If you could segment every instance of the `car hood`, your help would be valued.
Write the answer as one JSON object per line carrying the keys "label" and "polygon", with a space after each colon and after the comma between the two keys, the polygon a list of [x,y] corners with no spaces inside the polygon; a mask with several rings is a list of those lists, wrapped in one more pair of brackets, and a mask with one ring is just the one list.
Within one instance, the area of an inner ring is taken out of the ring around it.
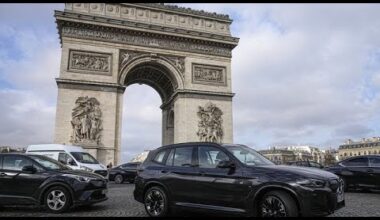
{"label": "car hood", "polygon": [[325,179],[338,178],[336,175],[330,172],[316,168],[302,167],[293,166],[279,165],[274,165],[272,166],[265,166],[265,169],[267,173],[279,174],[279,172],[286,175],[286,176],[293,175],[295,176],[293,177],[303,177],[310,178]]}
{"label": "car hood", "polygon": [[63,170],[59,171],[59,173],[64,174],[70,174],[77,175],[85,177],[95,178],[100,179],[104,179],[101,175],[90,172],[89,172],[82,170]]}

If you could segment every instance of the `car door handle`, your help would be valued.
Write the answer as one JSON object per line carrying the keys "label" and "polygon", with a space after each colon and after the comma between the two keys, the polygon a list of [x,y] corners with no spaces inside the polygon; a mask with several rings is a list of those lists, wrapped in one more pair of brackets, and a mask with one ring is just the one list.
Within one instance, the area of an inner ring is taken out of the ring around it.
{"label": "car door handle", "polygon": [[161,173],[168,173],[168,171],[166,170],[161,170]]}
{"label": "car door handle", "polygon": [[199,172],[200,177],[201,176],[205,176],[205,172],[204,171],[200,171],[202,172]]}
{"label": "car door handle", "polygon": [[368,169],[367,172],[369,173],[373,173],[374,172],[373,169]]}

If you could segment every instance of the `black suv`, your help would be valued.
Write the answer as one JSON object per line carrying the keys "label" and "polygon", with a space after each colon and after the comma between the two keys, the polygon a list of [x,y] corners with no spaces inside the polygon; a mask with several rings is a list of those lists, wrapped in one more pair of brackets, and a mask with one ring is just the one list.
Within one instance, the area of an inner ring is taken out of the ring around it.
{"label": "black suv", "polygon": [[126,179],[129,183],[133,183],[135,178],[137,174],[137,170],[138,166],[142,163],[138,162],[132,162],[128,163],[122,164],[116,167],[111,169],[109,172],[109,179],[110,181],[114,181],[116,184],[120,184],[124,182]]}
{"label": "black suv", "polygon": [[27,205],[32,204],[45,206],[46,209],[54,213],[60,213],[66,211],[74,205],[87,205],[107,200],[107,180],[100,175],[84,171],[76,171],[48,157],[40,155],[18,154],[13,154],[7,153],[5,154],[0,154],[0,205]]}
{"label": "black suv", "polygon": [[380,155],[368,155],[366,156],[358,156],[349,158],[337,163],[336,164],[325,169],[326,170],[336,174],[342,178],[344,182],[344,190],[347,190],[349,188],[366,189],[364,190],[373,189],[380,189]]}
{"label": "black suv", "polygon": [[338,176],[326,171],[311,168],[276,165],[254,150],[244,145],[205,143],[183,143],[172,145],[164,146],[150,152],[147,158],[139,168],[135,183],[134,198],[145,205],[145,209],[150,216],[164,216],[169,214],[174,206],[202,210],[208,210],[242,214],[249,216],[268,216],[272,217],[287,216],[322,216],[332,213],[345,205],[342,183]]}

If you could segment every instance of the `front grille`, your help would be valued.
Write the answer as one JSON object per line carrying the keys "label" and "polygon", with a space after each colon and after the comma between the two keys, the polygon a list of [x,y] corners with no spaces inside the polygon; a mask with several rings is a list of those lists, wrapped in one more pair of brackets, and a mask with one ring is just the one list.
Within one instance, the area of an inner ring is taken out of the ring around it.
{"label": "front grille", "polygon": [[102,175],[104,177],[106,177],[108,173],[106,170],[95,170],[94,173]]}
{"label": "front grille", "polygon": [[94,186],[99,187],[103,187],[107,185],[107,182],[104,180],[92,180],[91,182]]}
{"label": "front grille", "polygon": [[102,194],[102,190],[98,190],[98,191],[93,192],[90,198],[90,200],[99,200],[104,198],[107,196],[104,194]]}

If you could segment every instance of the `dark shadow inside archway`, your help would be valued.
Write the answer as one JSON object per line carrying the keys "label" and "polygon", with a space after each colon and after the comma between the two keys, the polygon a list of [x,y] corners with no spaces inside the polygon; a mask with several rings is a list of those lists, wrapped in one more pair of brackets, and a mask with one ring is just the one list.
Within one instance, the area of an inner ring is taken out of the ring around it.
{"label": "dark shadow inside archway", "polygon": [[[177,88],[178,86],[175,79],[166,67],[160,64],[153,62],[147,62],[133,67],[126,75],[124,83],[127,87],[124,96],[123,112],[122,133],[121,162],[127,162],[145,150],[150,150],[160,146],[174,141],[174,110],[169,106],[161,109],[155,108],[166,104]],[[146,87],[148,86],[152,88],[159,94],[161,103],[157,99],[156,95],[152,94],[152,90]],[[147,86],[137,86],[136,84],[142,84]]]}

